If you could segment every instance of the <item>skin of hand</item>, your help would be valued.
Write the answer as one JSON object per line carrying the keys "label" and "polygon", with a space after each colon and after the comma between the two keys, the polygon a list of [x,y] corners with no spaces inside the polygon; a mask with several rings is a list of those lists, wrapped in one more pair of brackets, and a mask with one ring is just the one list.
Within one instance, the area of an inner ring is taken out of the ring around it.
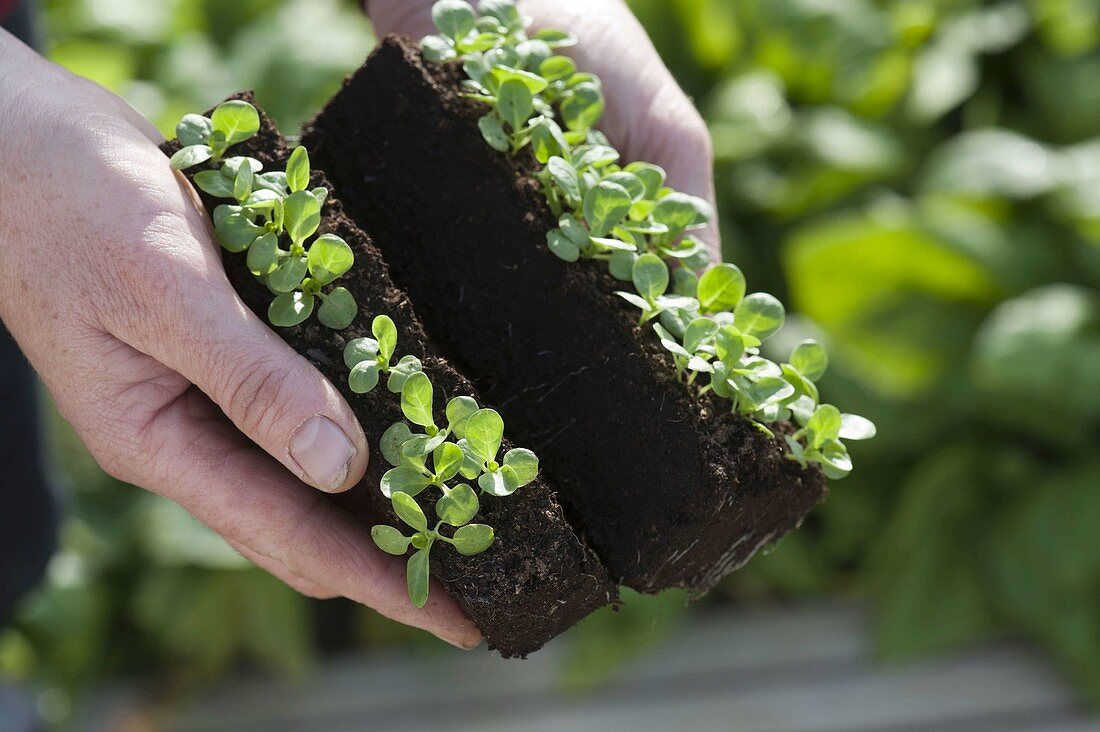
{"label": "skin of hand", "polygon": [[441,588],[432,590],[428,606],[417,611],[408,600],[403,560],[375,549],[367,528],[333,505],[322,493],[346,490],[362,478],[370,455],[359,423],[335,388],[244,306],[227,281],[208,223],[187,180],[169,169],[156,129],[120,99],[46,61],[0,29],[0,309],[1,318],[47,386],[57,406],[107,473],[176,501],[251,560],[307,596],[346,596],[401,622],[422,628],[459,647],[476,647],[482,636]]}
{"label": "skin of hand", "polygon": [[[533,28],[553,27],[570,31],[580,40],[577,46],[559,51],[572,57],[580,70],[593,73],[601,79],[608,104],[600,128],[628,161],[643,160],[665,168],[670,186],[715,205],[712,146],[708,128],[697,110],[673,78],[643,28],[622,0],[519,0],[519,11],[533,20]],[[432,0],[369,0],[367,8],[378,35],[394,32],[418,38],[437,32],[431,21]],[[716,214],[708,228],[696,233],[707,245],[716,261],[721,257]]]}

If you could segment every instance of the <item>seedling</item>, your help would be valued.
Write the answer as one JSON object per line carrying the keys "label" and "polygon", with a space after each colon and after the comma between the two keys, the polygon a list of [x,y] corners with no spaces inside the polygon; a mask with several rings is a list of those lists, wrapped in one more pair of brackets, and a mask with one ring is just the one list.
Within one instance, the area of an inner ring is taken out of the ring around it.
{"label": "seedling", "polygon": [[396,349],[397,339],[397,329],[392,319],[385,315],[378,315],[372,322],[372,333],[375,338],[358,338],[348,342],[344,350],[344,361],[350,370],[349,387],[356,393],[361,394],[370,393],[379,382],[381,375],[386,376],[387,386],[392,393],[401,393],[404,385],[409,376],[422,370],[421,362],[414,356],[408,355],[401,357],[396,364],[390,365]]}
{"label": "seedling", "polygon": [[[615,293],[640,310],[639,323],[651,323],[680,377],[703,394],[711,393],[728,401],[731,411],[752,419],[762,431],[772,434],[766,424],[792,418],[801,428],[789,439],[792,460],[819,463],[831,478],[847,474],[851,466],[840,438],[862,439],[874,433],[872,423],[848,414],[845,418],[851,429],[833,431],[831,413],[819,404],[816,382],[829,362],[821,345],[811,341],[796,348],[789,363],[780,365],[761,355],[760,347],[782,327],[786,315],[780,301],[765,293],[747,294],[745,275],[733,264],[721,264],[696,277],[694,271],[710,261],[703,243],[690,233],[713,220],[713,211],[704,200],[667,188],[665,170],[644,161],[621,165],[619,152],[595,129],[605,108],[599,78],[577,70],[574,61],[553,51],[576,40],[562,31],[542,30],[530,37],[526,33],[527,22],[509,0],[483,0],[476,11],[463,0],[440,0],[433,9],[433,19],[441,34],[423,39],[424,56],[435,63],[462,62],[469,97],[487,104],[489,111],[478,124],[489,146],[515,156],[529,144],[538,166],[535,174],[559,225],[547,234],[547,250],[567,263],[589,258],[606,262],[611,275],[634,288]],[[507,471],[487,471],[479,478],[496,490],[508,485]],[[486,467],[495,463],[484,456],[475,456]]]}
{"label": "seedling", "polygon": [[[413,530],[412,536],[406,536],[397,528],[387,525],[375,525],[371,531],[372,539],[381,550],[396,556],[406,555],[410,547],[416,550],[407,562],[407,589],[413,605],[421,609],[426,603],[429,592],[429,553],[437,541],[451,544],[461,555],[470,556],[485,552],[494,541],[494,531],[489,525],[469,523],[478,511],[477,495],[467,485],[461,484],[437,502],[435,508],[439,520],[433,528],[428,528],[427,516],[413,498],[405,493],[394,493],[391,499],[392,509],[401,521]],[[454,535],[449,537],[440,531],[444,524],[455,527]]]}
{"label": "seedling", "polygon": [[[418,608],[425,603],[428,591],[428,555],[435,542],[451,543],[461,554],[472,555],[486,550],[493,541],[493,530],[488,526],[470,523],[481,509],[478,493],[467,481],[474,481],[482,494],[504,498],[536,479],[539,467],[537,456],[530,450],[513,447],[498,462],[504,431],[503,420],[495,410],[480,408],[475,399],[467,396],[454,397],[445,405],[443,426],[436,423],[434,386],[416,358],[408,355],[391,367],[398,340],[397,328],[391,318],[382,314],[372,320],[372,338],[358,338],[348,343],[343,354],[350,371],[349,384],[358,394],[372,391],[385,374],[390,392],[399,393],[404,420],[389,426],[380,439],[380,452],[392,468],[383,475],[379,490],[391,500],[395,513],[417,533],[407,537],[391,526],[379,525],[372,528],[372,537],[381,550],[403,556],[410,546],[417,549],[408,562],[409,595]],[[414,498],[430,488],[441,492],[434,507],[440,521],[432,530]],[[439,532],[443,523],[456,528],[453,538]],[[412,431],[414,426],[423,429],[422,433]]]}
{"label": "seedling", "polygon": [[327,195],[325,187],[308,189],[311,171],[306,149],[296,147],[287,161],[286,171],[263,172],[262,162],[249,157],[223,157],[230,147],[252,138],[259,129],[259,116],[253,105],[236,100],[223,103],[208,117],[187,114],[177,127],[177,137],[184,146],[171,159],[172,167],[183,170],[209,161],[214,168],[197,172],[193,178],[195,185],[210,196],[234,200],[233,204],[218,205],[213,214],[215,238],[228,252],[247,253],[247,267],[276,295],[267,312],[271,324],[290,328],[305,321],[316,309],[319,322],[338,331],[351,325],[358,311],[352,294],[343,286],[325,290],[354,265],[354,253],[345,241],[332,233],[316,236]]}

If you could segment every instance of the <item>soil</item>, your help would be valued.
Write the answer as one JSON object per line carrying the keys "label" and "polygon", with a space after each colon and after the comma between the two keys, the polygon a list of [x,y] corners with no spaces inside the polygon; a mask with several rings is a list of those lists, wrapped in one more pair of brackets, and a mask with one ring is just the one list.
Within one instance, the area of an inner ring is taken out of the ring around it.
{"label": "soil", "polygon": [[[485,635],[489,646],[507,657],[528,655],[599,607],[614,600],[617,592],[600,563],[568,524],[550,488],[540,479],[506,499],[482,498],[482,511],[476,520],[494,526],[497,538],[488,551],[473,557],[463,557],[446,545],[432,551],[432,574]],[[443,407],[452,396],[470,395],[482,402],[473,385],[446,362],[429,341],[406,294],[393,285],[381,255],[368,236],[345,216],[338,196],[329,195],[320,232],[341,235],[355,251],[355,268],[339,282],[353,293],[361,312],[349,330],[337,332],[320,325],[314,317],[298,327],[276,330],[287,343],[313,363],[343,394],[361,422],[373,452],[365,479],[352,489],[331,499],[362,520],[365,528],[380,522],[401,526],[378,487],[382,474],[390,467],[375,448],[387,426],[403,419],[397,398],[381,385],[368,395],[355,395],[347,386],[347,370],[341,358],[346,340],[370,335],[370,320],[377,314],[387,314],[395,321],[399,334],[398,353],[418,356],[436,388],[437,420],[444,420]],[[258,158],[267,169],[282,169],[291,149],[270,120],[261,112],[262,132],[233,152]],[[228,277],[245,303],[263,320],[272,296],[246,269],[244,255],[225,254],[224,261]],[[419,500],[430,517],[433,502],[426,491]],[[311,185],[332,187],[316,170]],[[219,202],[204,196],[204,203],[210,212]],[[170,155],[179,145],[166,142],[164,149]],[[235,96],[255,104],[250,93]]]}
{"label": "soil", "polygon": [[795,528],[828,491],[818,469],[804,470],[784,456],[781,439],[769,437],[713,399],[701,399],[681,381],[653,334],[638,327],[636,311],[612,293],[622,287],[597,262],[565,263],[548,252],[544,238],[556,223],[530,173],[531,160],[516,160],[490,149],[475,126],[485,107],[460,96],[461,69],[424,63],[414,42],[390,35],[303,133],[303,143],[340,193],[350,217],[373,234],[395,281],[412,299],[432,341],[503,415],[512,437],[539,454],[547,481],[554,486],[570,520],[581,529],[615,580],[646,593],[677,586],[704,592],[762,548]]}

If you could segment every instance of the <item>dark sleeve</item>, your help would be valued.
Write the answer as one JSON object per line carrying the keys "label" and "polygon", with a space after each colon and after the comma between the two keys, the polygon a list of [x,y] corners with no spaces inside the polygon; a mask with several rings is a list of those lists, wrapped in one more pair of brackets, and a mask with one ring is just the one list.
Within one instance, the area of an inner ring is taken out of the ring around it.
{"label": "dark sleeve", "polygon": [[0,26],[12,33],[30,46],[37,48],[39,39],[36,30],[32,3],[25,0],[0,0]]}

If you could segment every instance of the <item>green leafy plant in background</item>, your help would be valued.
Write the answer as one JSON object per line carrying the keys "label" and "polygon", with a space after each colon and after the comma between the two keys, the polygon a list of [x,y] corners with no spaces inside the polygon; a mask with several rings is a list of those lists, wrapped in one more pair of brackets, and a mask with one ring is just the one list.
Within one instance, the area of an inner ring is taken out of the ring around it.
{"label": "green leafy plant in background", "polygon": [[[391,367],[390,362],[397,349],[398,332],[394,321],[384,314],[372,320],[372,338],[355,338],[345,346],[345,363],[350,369],[349,386],[358,393],[370,393],[385,375],[389,391],[400,395],[401,412],[406,419],[389,426],[380,439],[381,456],[393,467],[383,475],[379,490],[391,501],[394,514],[415,532],[409,537],[391,525],[374,525],[371,535],[377,546],[388,553],[403,557],[411,547],[416,550],[407,563],[407,579],[410,598],[417,607],[423,607],[429,595],[429,552],[438,541],[449,544],[466,557],[486,551],[495,539],[492,526],[470,523],[480,511],[479,492],[460,479],[474,482],[483,495],[506,497],[536,479],[540,467],[536,454],[526,448],[512,448],[500,457],[504,433],[504,421],[496,410],[480,408],[471,396],[457,396],[447,402],[444,412],[446,423],[443,427],[436,424],[434,386],[416,358],[408,355]],[[426,516],[414,498],[430,488],[440,491],[434,509],[439,521],[429,530]],[[451,537],[440,531],[444,524],[455,529]]]}
{"label": "green leafy plant in background", "polygon": [[[687,232],[706,226],[714,215],[707,202],[665,187],[665,171],[651,163],[637,162],[621,167],[619,154],[596,128],[605,106],[598,77],[577,70],[574,62],[554,49],[576,43],[566,32],[546,29],[527,36],[528,21],[509,0],[481,0],[477,10],[462,0],[439,0],[431,13],[440,34],[421,40],[426,58],[434,62],[462,62],[469,97],[489,105],[490,111],[478,121],[483,136],[491,147],[514,155],[529,145],[540,168],[536,173],[552,211],[559,216],[559,226],[547,235],[548,250],[567,262],[589,259],[604,260],[613,276],[632,284],[635,290],[615,293],[641,311],[640,322],[661,321],[654,327],[678,370],[692,385],[700,374],[705,374],[697,390],[729,400],[732,411],[750,419],[771,436],[767,423],[793,419],[801,428],[786,438],[791,458],[804,466],[819,463],[830,478],[842,478],[851,471],[851,460],[842,439],[869,439],[875,432],[871,421],[845,414],[846,422],[858,421],[861,429],[832,428],[842,418],[834,406],[818,404],[818,391],[812,377],[788,364],[781,366],[760,354],[760,345],[780,330],[786,316],[781,302],[766,293],[745,294],[745,278],[734,265],[716,266],[697,279],[691,269],[703,267],[710,260],[702,242]],[[669,261],[681,272],[674,287]]]}
{"label": "green leafy plant in background", "polygon": [[182,171],[209,161],[214,167],[194,174],[194,184],[208,195],[236,200],[236,205],[220,204],[213,213],[215,239],[230,253],[247,253],[247,267],[275,296],[268,310],[269,322],[278,327],[293,327],[309,319],[319,299],[318,320],[326,326],[340,331],[352,323],[358,311],[353,295],[344,287],[325,288],[352,268],[355,256],[347,242],[332,233],[316,236],[328,190],[322,187],[308,190],[311,172],[306,148],[298,147],[289,155],[285,171],[263,172],[262,162],[250,157],[223,158],[229,148],[252,138],[261,126],[257,110],[247,102],[235,100],[218,105],[209,118],[193,114],[186,115],[177,126],[177,137],[182,146],[171,158],[171,166]]}

